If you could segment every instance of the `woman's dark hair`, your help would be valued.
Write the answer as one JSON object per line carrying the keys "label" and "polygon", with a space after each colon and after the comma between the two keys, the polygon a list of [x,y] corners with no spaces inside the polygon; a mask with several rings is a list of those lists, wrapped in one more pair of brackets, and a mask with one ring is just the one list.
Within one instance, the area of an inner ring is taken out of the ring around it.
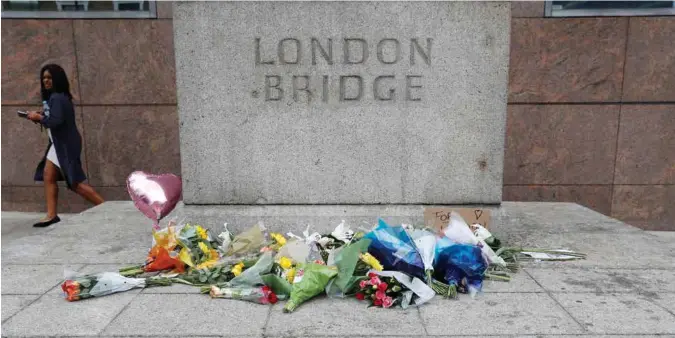
{"label": "woman's dark hair", "polygon": [[[56,64],[48,64],[41,68],[40,74],[40,78],[41,92],[42,100],[47,101],[52,93],[61,93],[67,96],[71,101],[73,97],[70,92],[70,88],[68,79],[66,74],[63,68]],[[45,70],[48,70],[52,77],[52,86],[51,90],[45,89],[43,79]]]}

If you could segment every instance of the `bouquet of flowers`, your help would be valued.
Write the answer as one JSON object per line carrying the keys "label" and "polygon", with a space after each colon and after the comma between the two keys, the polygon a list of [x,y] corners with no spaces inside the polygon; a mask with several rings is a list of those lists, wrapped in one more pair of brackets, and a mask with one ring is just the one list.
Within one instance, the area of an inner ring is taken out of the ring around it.
{"label": "bouquet of flowers", "polygon": [[153,277],[147,278],[131,278],[125,277],[118,273],[112,272],[106,272],[102,273],[80,276],[65,280],[62,284],[61,287],[67,300],[72,302],[84,299],[103,296],[115,293],[127,291],[136,288],[143,288],[147,286],[164,286],[172,284],[171,280],[166,278]]}
{"label": "bouquet of flowers", "polygon": [[213,298],[220,298],[242,300],[262,304],[275,304],[278,300],[276,295],[268,286],[254,287],[243,286],[241,287],[229,287],[219,288],[218,286],[212,285],[210,291],[210,296]]}
{"label": "bouquet of flowers", "polygon": [[359,300],[365,300],[369,302],[371,306],[387,308],[391,307],[402,302],[404,289],[396,279],[392,277],[379,277],[373,273],[368,274],[368,279],[362,280],[359,284],[358,291],[355,296]]}
{"label": "bouquet of flowers", "polygon": [[367,251],[381,263],[385,270],[399,271],[421,279],[425,279],[425,266],[422,258],[414,242],[402,226],[390,226],[381,219],[379,219],[379,225],[374,229],[363,237],[372,241]]}

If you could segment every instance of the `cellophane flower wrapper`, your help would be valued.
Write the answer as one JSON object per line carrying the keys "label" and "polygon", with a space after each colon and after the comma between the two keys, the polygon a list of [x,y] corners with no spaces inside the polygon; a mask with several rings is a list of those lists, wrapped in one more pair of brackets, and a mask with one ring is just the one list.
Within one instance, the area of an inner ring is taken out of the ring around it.
{"label": "cellophane flower wrapper", "polygon": [[422,280],[398,271],[385,271],[369,270],[368,274],[374,274],[385,277],[393,277],[400,283],[413,293],[412,297],[406,297],[402,300],[401,307],[405,309],[412,303],[413,306],[420,306],[433,298],[436,293]]}
{"label": "cellophane flower wrapper", "polygon": [[448,227],[444,231],[445,236],[451,240],[458,243],[475,245],[481,247],[482,254],[487,261],[504,267],[506,264],[502,258],[497,256],[495,252],[491,248],[485,241],[478,238],[471,229],[464,219],[457,213],[453,211],[450,216]]}
{"label": "cellophane flower wrapper", "polygon": [[232,287],[241,286],[256,286],[263,285],[264,282],[261,276],[270,272],[274,263],[273,257],[271,252],[265,252],[258,260],[254,265],[249,268],[245,270],[238,276],[232,279],[229,283]]}
{"label": "cellophane flower wrapper", "polygon": [[256,224],[249,229],[235,236],[230,243],[227,255],[232,256],[244,255],[257,252],[265,245],[265,236],[263,232],[264,226],[261,224]]}
{"label": "cellophane flower wrapper", "polygon": [[424,264],[426,275],[425,275],[427,283],[432,282],[429,280],[434,269],[433,265],[436,252],[436,245],[437,239],[436,235],[428,231],[416,229],[412,233],[412,237]]}
{"label": "cellophane flower wrapper", "polygon": [[488,263],[485,259],[482,254],[481,248],[475,245],[456,243],[445,237],[437,239],[434,271],[434,275],[448,285],[462,286],[465,277],[472,292],[481,290],[483,277],[488,267]]}
{"label": "cellophane flower wrapper", "polygon": [[355,276],[355,271],[360,259],[359,255],[367,251],[371,243],[370,239],[363,238],[353,243],[341,247],[335,256],[334,260],[332,265],[336,266],[338,270],[337,277],[330,282],[326,288],[326,292],[329,297],[335,297],[344,298],[351,292],[359,281],[365,277],[365,273],[361,276]]}
{"label": "cellophane flower wrapper", "polygon": [[266,286],[270,287],[275,294],[277,295],[280,300],[284,300],[288,298],[292,291],[292,285],[284,278],[273,273],[267,273],[269,274],[262,275],[261,278]]}
{"label": "cellophane flower wrapper", "polygon": [[421,279],[425,279],[425,268],[423,260],[414,243],[404,228],[400,226],[390,226],[379,218],[377,227],[363,237],[371,240],[368,252],[378,259],[385,270],[400,271]]}
{"label": "cellophane flower wrapper", "polygon": [[325,289],[330,280],[336,276],[338,271],[337,267],[311,263],[300,264],[296,273],[290,297],[283,310],[286,313],[294,311],[298,306],[312,298],[324,292]]}
{"label": "cellophane flower wrapper", "polygon": [[225,287],[221,288],[217,286],[213,285],[209,294],[210,294],[212,298],[219,298],[241,300],[265,305],[266,304],[272,304],[276,303],[278,299],[276,295],[267,286],[251,287],[244,286],[236,287]]}
{"label": "cellophane flower wrapper", "polygon": [[89,298],[100,297],[116,293],[127,291],[136,288],[142,288],[146,286],[146,279],[142,278],[131,278],[125,277],[118,273],[114,272],[106,272],[95,274],[81,275],[68,271],[66,273],[66,279],[61,285],[65,298],[69,301],[76,301]]}

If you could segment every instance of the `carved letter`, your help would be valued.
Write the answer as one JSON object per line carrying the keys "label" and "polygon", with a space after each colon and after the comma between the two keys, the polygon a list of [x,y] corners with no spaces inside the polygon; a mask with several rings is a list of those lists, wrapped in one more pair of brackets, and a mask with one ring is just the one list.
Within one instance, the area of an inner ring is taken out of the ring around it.
{"label": "carved letter", "polygon": [[415,49],[421,55],[427,65],[430,65],[431,56],[432,40],[431,38],[427,38],[427,49],[426,53],[423,51],[416,38],[411,39],[410,52],[410,61],[411,65],[415,65]]}
{"label": "carved letter", "polygon": [[[340,101],[358,101],[362,97],[363,91],[363,80],[361,76],[355,75],[348,75],[346,76],[340,76]],[[345,85],[348,78],[356,79],[358,84],[358,95],[354,97],[346,97],[346,90]]]}
{"label": "carved letter", "polygon": [[376,77],[373,83],[373,93],[376,100],[382,101],[386,101],[393,100],[395,95],[395,89],[393,88],[389,88],[389,96],[385,97],[380,96],[379,84],[382,79],[386,79],[387,78],[391,79],[395,79],[395,76],[391,75],[382,75],[384,76],[380,76]]}
{"label": "carved letter", "polygon": [[333,65],[333,58],[332,39],[328,38],[328,52],[320,45],[319,41],[315,38],[311,38],[312,65],[316,65],[316,48],[318,47],[319,51],[321,52],[322,56],[326,61],[328,65]]}
{"label": "carved letter", "polygon": [[263,61],[261,56],[260,45],[260,38],[255,38],[255,63],[256,65],[263,64],[274,64],[274,61],[272,60]]}
{"label": "carved letter", "polygon": [[[307,103],[309,103],[310,102],[312,97],[312,93],[309,88],[310,80],[309,81],[309,76],[304,75],[298,76],[294,75],[292,79],[293,94],[293,98],[295,102],[298,102],[298,91],[305,91],[307,94]],[[302,88],[298,87],[297,79],[299,79],[300,78],[304,78],[305,82],[303,87]]]}
{"label": "carved letter", "polygon": [[[368,50],[367,42],[363,39],[359,38],[345,38],[343,43],[344,59],[344,64],[358,64],[363,63],[367,60]],[[356,42],[361,44],[361,48],[362,52],[361,59],[357,61],[352,61],[350,55],[350,50],[351,42]]]}
{"label": "carved letter", "polygon": [[[400,44],[398,40],[391,38],[387,38],[389,39],[383,39],[378,42],[377,49],[377,57],[379,61],[385,64],[393,64],[397,63],[400,59],[401,53]],[[384,60],[383,45],[387,42],[393,42],[395,47],[395,53],[394,60],[388,62]]]}
{"label": "carved letter", "polygon": [[409,101],[421,101],[421,98],[417,97],[418,98],[412,98],[411,92],[411,88],[422,88],[422,86],[420,85],[412,85],[412,79],[415,78],[420,78],[421,80],[422,76],[420,75],[407,75],[406,78],[406,99]]}
{"label": "carved letter", "polygon": [[322,98],[323,102],[328,102],[328,84],[329,76],[327,75],[323,75],[323,85]]}
{"label": "carved letter", "polygon": [[[275,75],[265,75],[265,101],[280,101],[283,96],[283,89],[280,88],[281,80],[281,76]],[[271,95],[271,89],[273,88],[277,90],[278,95],[273,97]],[[276,84],[272,86],[271,78],[276,80]]]}
{"label": "carved letter", "polygon": [[[298,64],[301,58],[301,54],[300,41],[294,38],[285,38],[280,41],[278,45],[278,57],[280,61],[280,64]],[[285,50],[284,46],[285,42],[294,42],[295,46],[295,60],[290,61],[286,59]]]}

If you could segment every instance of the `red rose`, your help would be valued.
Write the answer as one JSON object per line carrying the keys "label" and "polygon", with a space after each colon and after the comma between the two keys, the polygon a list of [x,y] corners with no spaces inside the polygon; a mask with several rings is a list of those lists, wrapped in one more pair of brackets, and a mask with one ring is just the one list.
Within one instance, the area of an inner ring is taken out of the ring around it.
{"label": "red rose", "polygon": [[355,295],[358,300],[363,300],[365,299],[365,295],[362,293],[356,293],[356,295]]}
{"label": "red rose", "polygon": [[376,299],[373,301],[373,305],[378,306],[382,306],[382,300],[380,299]]}
{"label": "red rose", "polygon": [[275,293],[272,292],[268,297],[268,299],[271,304],[275,304],[278,300],[278,298]]}
{"label": "red rose", "polygon": [[383,282],[378,285],[378,290],[381,291],[386,291],[388,287],[389,286],[385,283]]}
{"label": "red rose", "polygon": [[370,273],[368,273],[368,278],[373,278],[377,276],[378,275],[372,272]]}

